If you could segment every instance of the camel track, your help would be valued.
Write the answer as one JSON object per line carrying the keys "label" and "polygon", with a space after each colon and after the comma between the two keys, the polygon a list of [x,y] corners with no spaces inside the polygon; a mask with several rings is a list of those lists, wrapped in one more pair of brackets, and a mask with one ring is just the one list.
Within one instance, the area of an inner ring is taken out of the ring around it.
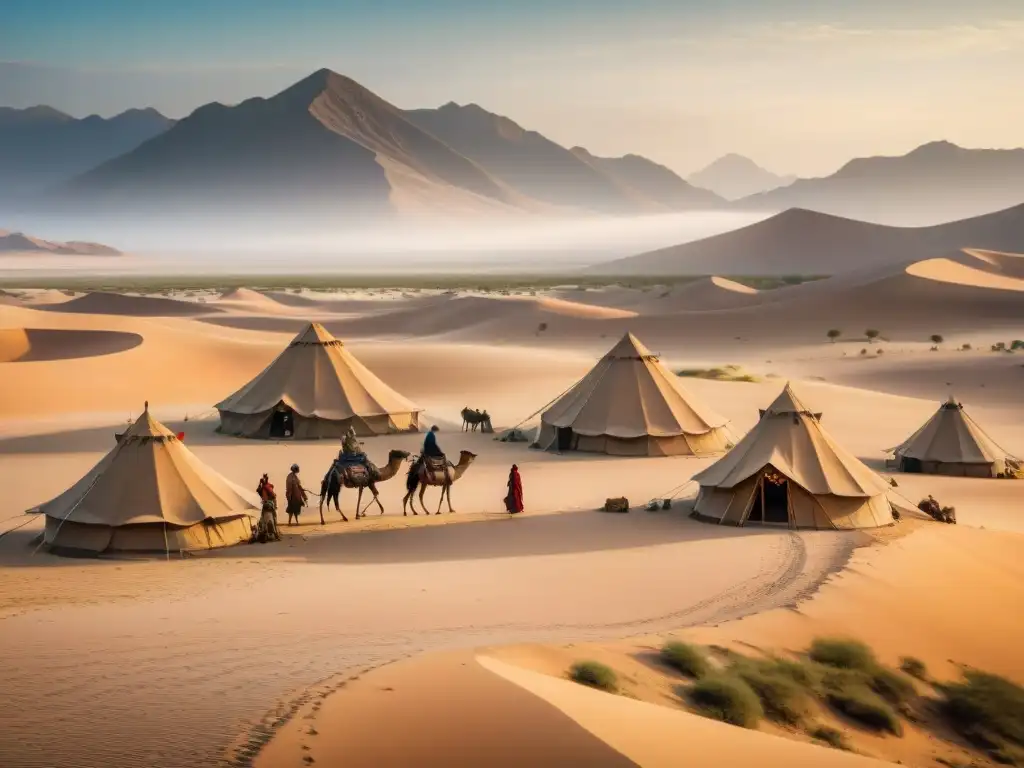
{"label": "camel track", "polygon": [[[847,558],[855,540],[842,534],[774,532],[728,535],[705,524],[652,519],[610,520],[581,514],[576,524],[622,532],[624,526],[681,526],[686,539],[633,549],[423,563],[410,548],[408,562],[356,564],[269,563],[261,578],[214,588],[199,595],[177,594],[140,600],[46,608],[0,620],[0,686],[8,700],[0,736],[0,763],[7,768],[88,768],[134,766],[248,765],[270,737],[303,703],[325,695],[362,670],[426,651],[528,642],[571,642],[607,639],[727,620],[791,603]],[[50,722],[61,738],[49,737],[41,722]],[[478,535],[493,536],[492,524],[481,523]],[[187,560],[167,567],[188,569]]]}

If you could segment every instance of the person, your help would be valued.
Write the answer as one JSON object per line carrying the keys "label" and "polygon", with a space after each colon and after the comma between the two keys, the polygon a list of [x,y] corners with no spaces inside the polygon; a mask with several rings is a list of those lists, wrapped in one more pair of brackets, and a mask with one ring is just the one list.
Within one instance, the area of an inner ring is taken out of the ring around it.
{"label": "person", "polygon": [[298,523],[300,513],[308,498],[306,489],[302,487],[298,474],[300,467],[296,464],[291,465],[291,471],[286,480],[286,495],[287,505],[288,525],[292,525],[294,520],[294,524]]}
{"label": "person", "polygon": [[444,457],[444,454],[441,450],[437,442],[436,434],[439,430],[438,425],[433,425],[425,436],[422,452],[422,456],[437,457]]}
{"label": "person", "polygon": [[522,484],[517,465],[513,464],[511,468],[507,484],[508,492],[505,498],[505,503],[507,511],[511,514],[516,514],[522,512],[524,508],[523,499]]}
{"label": "person", "polygon": [[252,541],[264,542],[281,540],[277,527],[276,506],[276,494],[273,486],[269,479],[268,474],[263,473],[257,487],[257,494],[260,498],[262,503],[261,516],[253,533]]}

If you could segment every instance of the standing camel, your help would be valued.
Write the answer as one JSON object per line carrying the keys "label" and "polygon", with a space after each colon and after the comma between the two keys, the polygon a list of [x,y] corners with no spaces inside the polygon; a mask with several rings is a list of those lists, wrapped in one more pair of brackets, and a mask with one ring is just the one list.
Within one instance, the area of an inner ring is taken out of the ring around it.
{"label": "standing camel", "polygon": [[447,496],[449,513],[453,513],[450,496],[451,485],[461,477],[477,456],[471,452],[463,450],[457,465],[449,467],[446,462],[443,464],[433,463],[430,458],[425,458],[418,462],[414,462],[408,473],[406,485],[407,493],[403,499],[403,515],[407,516],[406,507],[407,503],[415,516],[417,513],[413,495],[418,485],[420,489],[419,502],[426,515],[430,515],[424,503],[424,496],[427,486],[441,486],[441,497],[436,515],[440,514],[441,505]]}
{"label": "standing camel", "polygon": [[487,433],[493,432],[490,423],[490,417],[486,410],[478,411],[467,407],[462,409],[461,413],[463,421],[463,431],[470,431],[475,432],[479,426],[482,432]]}
{"label": "standing camel", "polygon": [[340,509],[339,496],[342,487],[358,489],[356,520],[365,516],[365,510],[361,510],[361,499],[364,488],[368,488],[372,494],[372,499],[366,507],[375,502],[380,508],[380,514],[384,514],[384,509],[378,497],[376,483],[386,481],[396,476],[403,462],[409,457],[410,453],[400,450],[390,450],[388,463],[382,469],[368,462],[368,465],[348,465],[339,469],[335,463],[325,476],[321,484],[320,514],[321,524],[324,524],[323,509],[325,501],[329,509],[331,499],[344,522],[349,520]]}

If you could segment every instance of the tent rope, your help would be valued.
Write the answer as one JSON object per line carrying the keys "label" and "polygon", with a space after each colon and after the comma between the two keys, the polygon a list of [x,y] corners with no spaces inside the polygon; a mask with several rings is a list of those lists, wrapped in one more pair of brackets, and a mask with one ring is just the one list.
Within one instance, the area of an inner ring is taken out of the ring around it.
{"label": "tent rope", "polygon": [[509,431],[514,431],[549,407],[571,391],[583,381],[590,372],[583,376],[558,395],[557,395],[545,404],[513,426]]}
{"label": "tent rope", "polygon": [[0,532],[0,539],[1,539],[8,534],[13,532],[23,527],[29,523],[33,522],[38,518],[30,517],[18,525],[4,531]]}

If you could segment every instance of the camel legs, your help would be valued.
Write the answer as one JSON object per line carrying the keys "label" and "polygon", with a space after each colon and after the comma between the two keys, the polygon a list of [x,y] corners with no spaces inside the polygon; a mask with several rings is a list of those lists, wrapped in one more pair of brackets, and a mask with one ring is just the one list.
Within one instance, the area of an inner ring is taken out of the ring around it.
{"label": "camel legs", "polygon": [[384,508],[382,504],[379,500],[379,495],[376,490],[375,486],[371,485],[369,487],[372,494],[372,500],[368,503],[367,507],[369,507],[371,503],[376,503],[380,509],[380,514],[383,515],[384,513]]}
{"label": "camel legs", "polygon": [[325,523],[323,513],[323,497],[321,497],[318,507],[319,514],[322,527]]}
{"label": "camel legs", "polygon": [[426,488],[426,484],[421,484],[418,498],[419,498],[420,505],[423,510],[425,515],[429,516],[431,514],[425,505],[424,496]]}
{"label": "camel legs", "polygon": [[454,513],[455,510],[452,507],[450,495],[451,493],[451,488],[452,484],[449,483],[442,487],[442,496],[447,498],[448,505],[449,509],[449,513]]}
{"label": "camel legs", "polygon": [[415,506],[415,500],[414,496],[415,492],[415,488],[408,492],[403,498],[403,516],[407,516],[406,508],[408,503],[408,508],[412,510],[413,515],[418,515]]}
{"label": "camel legs", "polygon": [[356,519],[360,519],[361,517],[365,516],[361,508],[361,499],[364,489],[361,485],[358,489],[358,492],[356,508]]}
{"label": "camel legs", "polygon": [[338,493],[334,495],[333,499],[334,498],[336,509],[341,516],[344,523],[349,521],[340,507],[340,496],[341,490],[339,487]]}

